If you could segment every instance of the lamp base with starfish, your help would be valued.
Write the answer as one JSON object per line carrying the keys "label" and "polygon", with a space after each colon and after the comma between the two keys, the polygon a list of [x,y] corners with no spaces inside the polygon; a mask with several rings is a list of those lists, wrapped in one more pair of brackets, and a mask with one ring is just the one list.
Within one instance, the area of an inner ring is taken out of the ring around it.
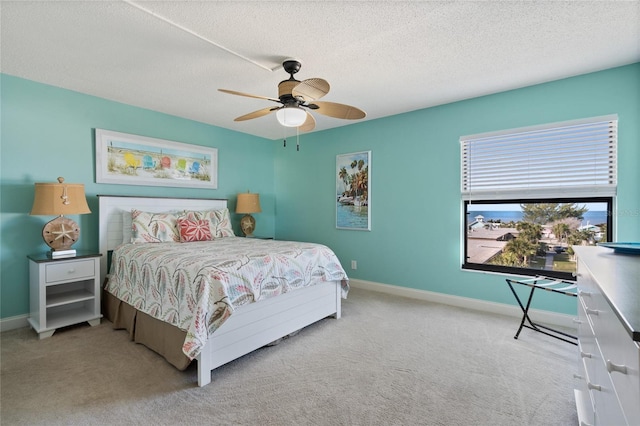
{"label": "lamp base with starfish", "polygon": [[44,241],[51,249],[51,258],[72,257],[76,255],[76,250],[71,248],[79,237],[80,229],[77,223],[71,219],[61,215],[45,224],[42,233]]}
{"label": "lamp base with starfish", "polygon": [[250,238],[254,237],[253,233],[255,229],[255,219],[249,214],[245,214],[242,218],[240,224],[242,232],[246,235],[244,236]]}

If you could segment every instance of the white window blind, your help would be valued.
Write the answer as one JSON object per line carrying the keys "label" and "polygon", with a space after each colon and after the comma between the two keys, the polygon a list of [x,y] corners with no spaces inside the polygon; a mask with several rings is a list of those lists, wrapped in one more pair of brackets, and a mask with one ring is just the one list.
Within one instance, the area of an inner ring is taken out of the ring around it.
{"label": "white window blind", "polygon": [[617,115],[582,120],[461,137],[461,190],[463,200],[520,199],[527,199],[581,196],[615,196],[617,183]]}

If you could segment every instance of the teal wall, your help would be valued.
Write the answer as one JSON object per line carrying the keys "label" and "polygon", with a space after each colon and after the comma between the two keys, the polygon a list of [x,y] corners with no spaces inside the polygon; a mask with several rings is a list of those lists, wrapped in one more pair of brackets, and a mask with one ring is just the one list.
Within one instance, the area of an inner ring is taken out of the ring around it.
{"label": "teal wall", "polygon": [[[460,136],[485,132],[617,113],[619,117],[619,168],[617,233],[618,241],[640,241],[640,83],[640,64],[627,66],[371,121],[300,137],[301,151],[277,148],[275,161],[276,215],[276,233],[279,238],[321,242],[333,248],[350,277],[364,280],[510,304],[514,302],[503,276],[461,270]],[[372,228],[370,232],[335,229],[335,155],[365,150],[372,151],[370,171]],[[575,314],[575,299],[548,294],[536,295],[535,308]],[[358,270],[350,270],[350,260],[358,260]]]}
{"label": "teal wall", "polygon": [[[235,193],[247,190],[260,193],[263,213],[255,215],[260,234],[287,239],[322,242],[333,248],[352,278],[510,304],[514,303],[502,276],[461,270],[460,136],[470,134],[617,113],[619,117],[619,143],[618,240],[640,241],[640,127],[640,63],[614,69],[329,130],[300,136],[300,152],[291,139],[284,149],[281,140],[271,141],[224,129],[12,77],[1,74],[0,197],[0,319],[28,313],[28,277],[27,254],[47,250],[39,234],[47,218],[28,215],[32,203],[34,182],[51,181],[62,175],[69,182],[85,183],[89,206],[95,213],[75,217],[83,229],[76,249],[97,249],[97,194],[229,198],[231,210],[235,205]],[[94,166],[94,128],[105,129],[219,148],[219,189],[210,190],[95,184]],[[364,150],[372,150],[371,179],[372,232],[335,230],[335,155]],[[575,313],[575,300],[541,293],[536,299],[536,308],[571,314]],[[350,260],[358,260],[358,270],[349,270]]]}
{"label": "teal wall", "polygon": [[[98,194],[223,198],[228,198],[231,211],[235,208],[235,199],[238,192],[250,191],[260,193],[263,212],[255,216],[260,234],[273,235],[275,198],[273,166],[274,146],[272,141],[152,111],[142,109],[5,75],[0,75],[1,104],[0,165],[1,190],[0,199],[0,318],[25,314],[29,311],[28,266],[26,255],[47,250],[41,235],[43,225],[54,217],[28,216],[33,200],[34,182],[54,182],[59,175],[71,183],[83,183],[92,215],[70,216],[80,224],[81,236],[74,249],[98,250]],[[187,189],[146,186],[132,186],[95,183],[94,128],[104,129],[210,147],[218,148],[218,190],[196,188]],[[236,233],[240,232],[236,216]]]}

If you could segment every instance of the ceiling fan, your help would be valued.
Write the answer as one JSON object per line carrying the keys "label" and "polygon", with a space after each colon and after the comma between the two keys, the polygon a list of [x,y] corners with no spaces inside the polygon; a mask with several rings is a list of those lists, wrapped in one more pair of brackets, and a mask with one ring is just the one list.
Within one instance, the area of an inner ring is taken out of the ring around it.
{"label": "ceiling fan", "polygon": [[335,118],[355,120],[364,118],[367,114],[360,109],[353,106],[332,102],[316,101],[329,93],[330,85],[326,80],[319,78],[314,78],[298,81],[293,76],[301,69],[301,63],[296,60],[291,59],[283,61],[283,69],[290,74],[290,78],[282,81],[278,84],[278,98],[273,98],[224,89],[218,89],[219,91],[230,94],[273,101],[282,105],[264,108],[236,118],[233,121],[243,121],[260,117],[276,112],[277,120],[285,127],[296,127],[301,131],[312,131],[315,127],[315,120],[308,110],[312,110],[318,113]]}

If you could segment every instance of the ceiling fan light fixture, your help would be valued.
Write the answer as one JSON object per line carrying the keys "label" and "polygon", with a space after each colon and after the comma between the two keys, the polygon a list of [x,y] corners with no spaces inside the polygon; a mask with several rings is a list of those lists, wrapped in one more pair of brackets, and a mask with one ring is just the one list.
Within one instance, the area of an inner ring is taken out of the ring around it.
{"label": "ceiling fan light fixture", "polygon": [[307,113],[301,108],[297,106],[293,106],[289,107],[283,107],[276,111],[276,116],[280,124],[286,127],[298,127],[302,125],[307,119]]}

